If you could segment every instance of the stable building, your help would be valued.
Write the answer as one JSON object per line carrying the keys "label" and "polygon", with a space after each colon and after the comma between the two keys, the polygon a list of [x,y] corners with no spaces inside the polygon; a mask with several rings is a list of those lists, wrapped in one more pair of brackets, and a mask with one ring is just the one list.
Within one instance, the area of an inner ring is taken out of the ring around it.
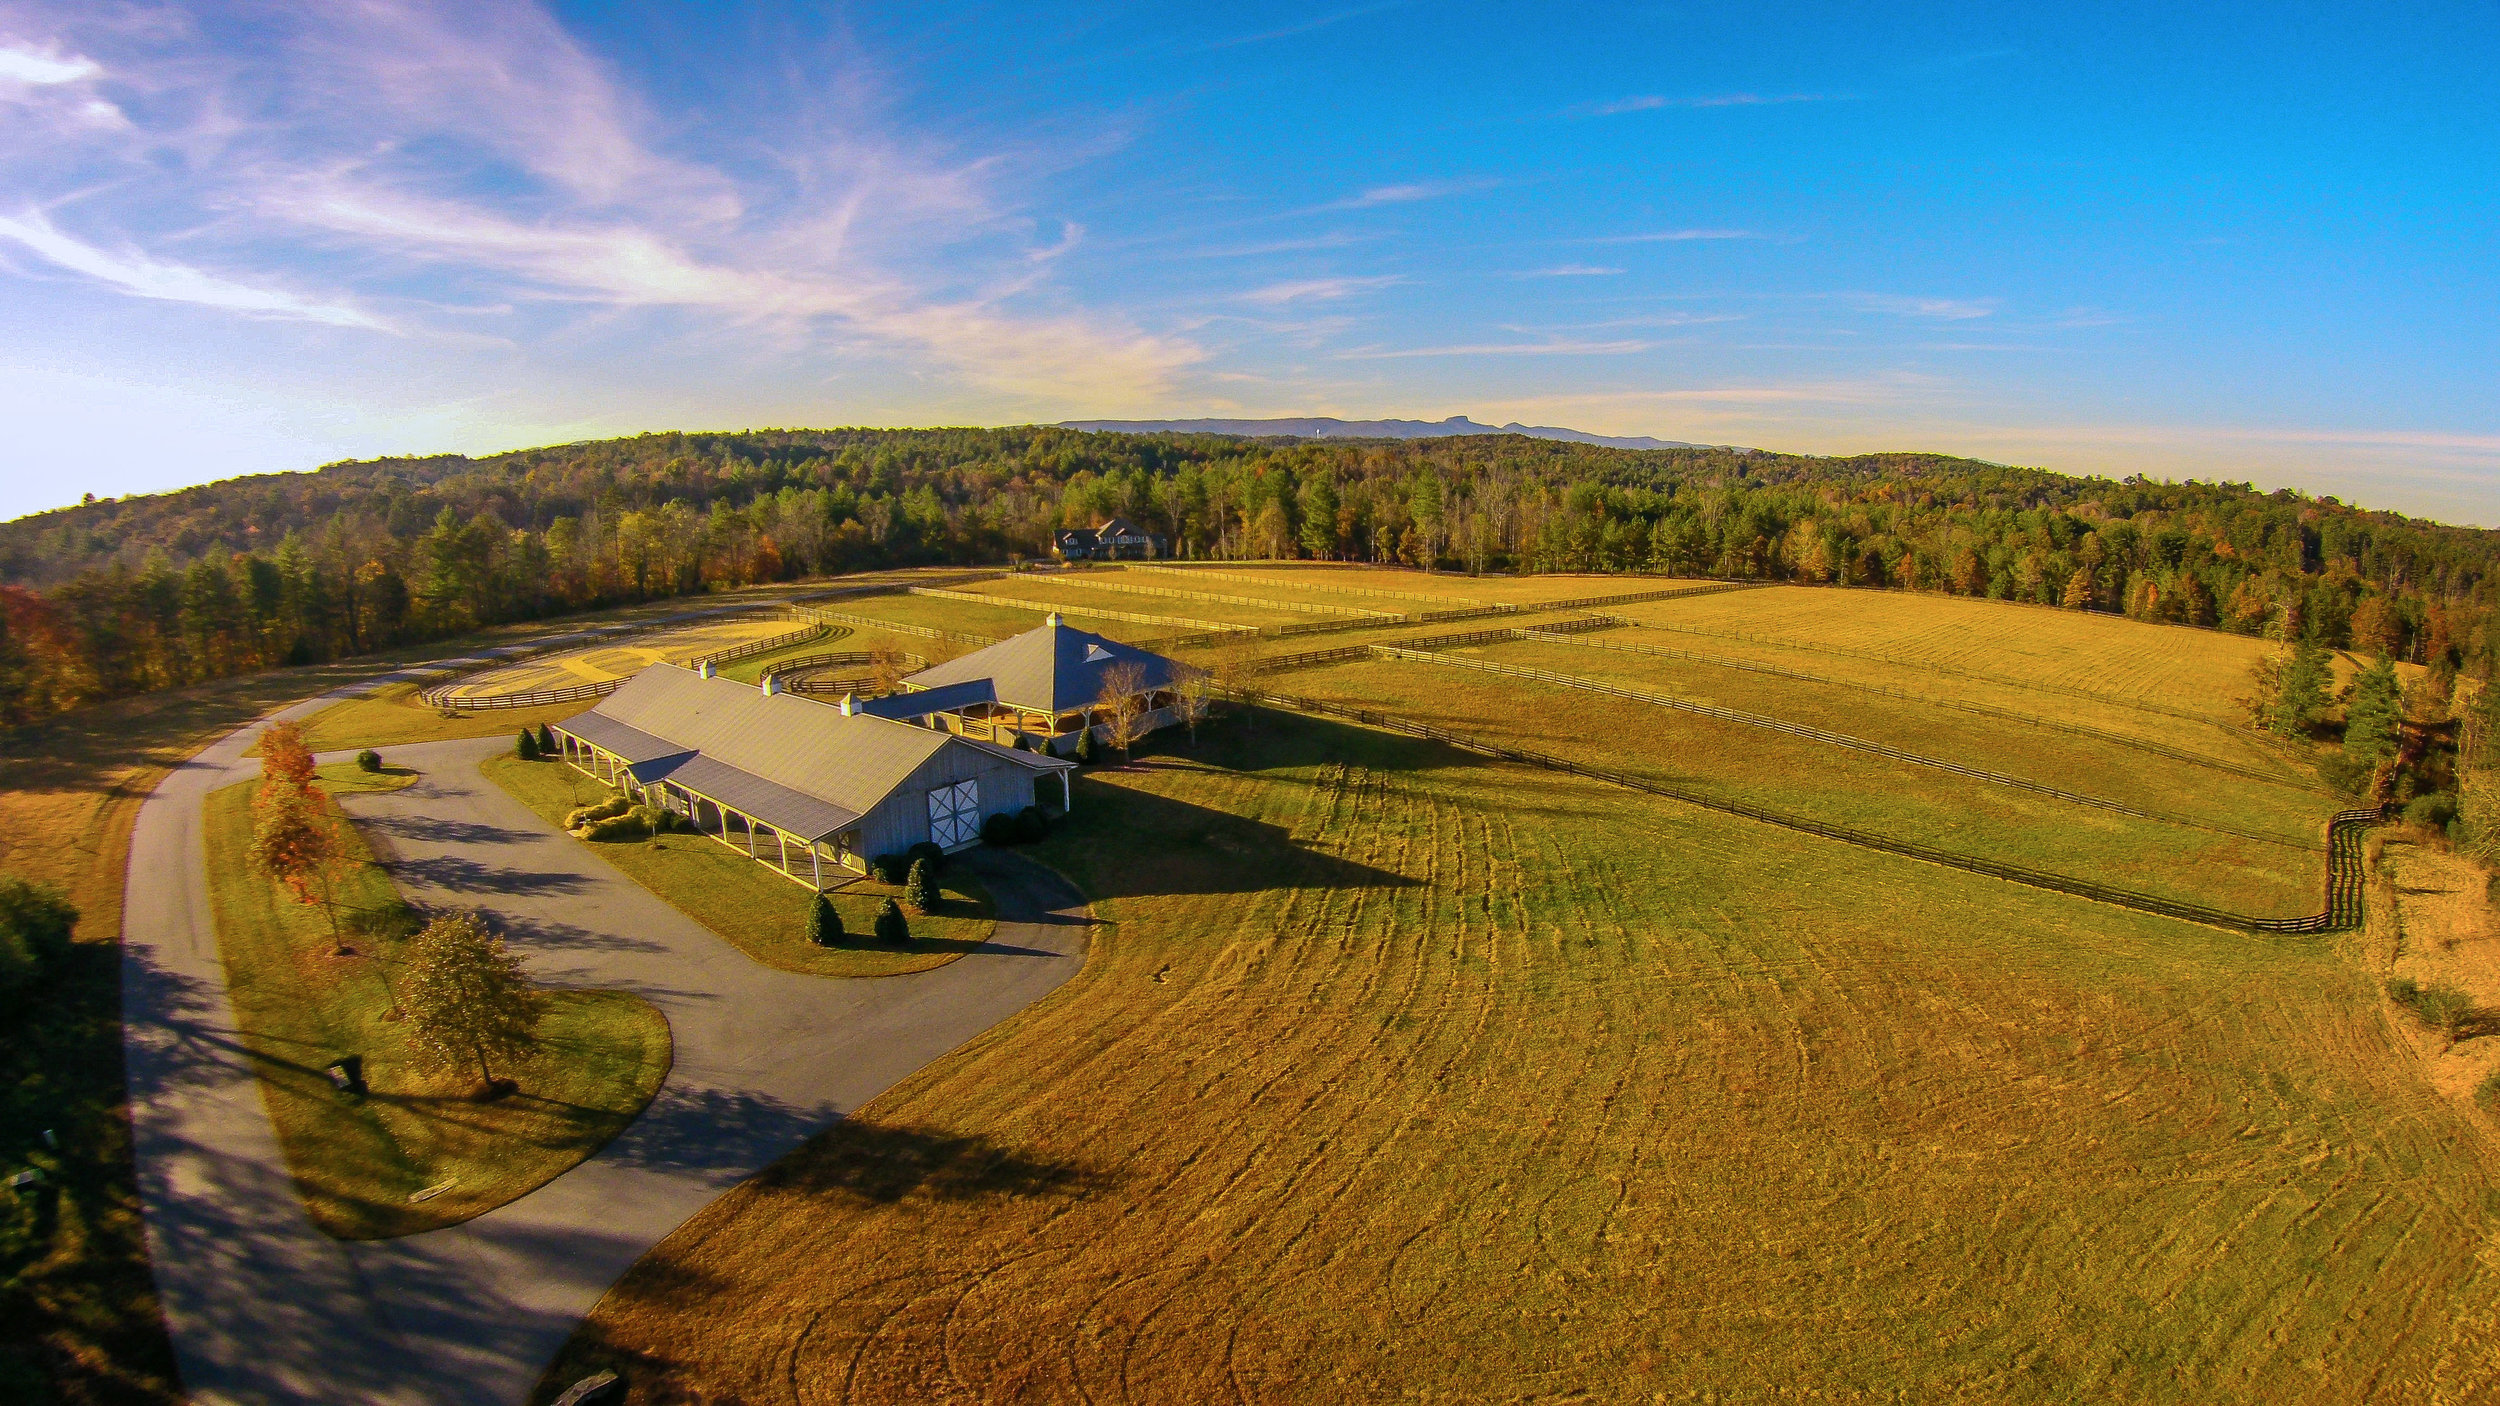
{"label": "stable building", "polygon": [[642,670],[588,712],[551,726],[563,760],[612,785],[689,818],[695,828],[818,891],[866,872],[871,860],[927,841],[951,852],[977,843],[988,815],[1017,813],[1047,796],[1068,805],[1070,761],[875,714],[848,698],[839,704],[719,677],[712,672],[659,663]]}
{"label": "stable building", "polygon": [[1169,556],[1166,538],[1147,531],[1124,516],[1114,516],[1089,528],[1061,529],[1053,535],[1053,550],[1063,561],[1132,559],[1150,560]]}
{"label": "stable building", "polygon": [[1183,692],[1202,672],[1163,656],[1067,625],[1055,611],[1041,627],[904,678],[901,692],[868,701],[845,700],[845,705],[874,716],[908,721],[965,737],[1052,754],[1074,751],[1080,732],[1094,728],[1098,741],[1109,741],[1108,715],[1123,707],[1133,715],[1138,735],[1183,720]]}

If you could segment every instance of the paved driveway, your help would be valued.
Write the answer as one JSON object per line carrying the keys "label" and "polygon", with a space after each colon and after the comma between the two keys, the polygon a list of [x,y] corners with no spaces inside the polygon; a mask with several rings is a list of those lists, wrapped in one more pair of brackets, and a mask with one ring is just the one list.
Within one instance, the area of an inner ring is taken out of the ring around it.
{"label": "paved driveway", "polygon": [[602,1153],[522,1200],[458,1226],[388,1242],[338,1242],[304,1216],[234,1030],[207,902],[200,820],[205,793],[258,772],[242,755],[257,728],[233,734],[172,775],[144,804],[134,833],[124,945],[124,1011],[135,1150],[154,1272],[186,1386],[198,1402],[517,1403],[583,1314],[637,1257],[702,1205],[907,1075],[1054,988],[1081,967],[1088,931],[1079,897],[1046,869],[990,851],[975,854],[1003,915],[994,942],[942,968],[909,976],[847,981],[796,976],[757,965],[542,822],[478,773],[476,763],[509,745],[497,738],[385,749],[425,778],[403,791],[345,798],[347,810],[393,852],[392,868],[413,901],[487,908],[547,984],[636,990],[665,1012],[675,1039],[675,1066],[649,1109]]}

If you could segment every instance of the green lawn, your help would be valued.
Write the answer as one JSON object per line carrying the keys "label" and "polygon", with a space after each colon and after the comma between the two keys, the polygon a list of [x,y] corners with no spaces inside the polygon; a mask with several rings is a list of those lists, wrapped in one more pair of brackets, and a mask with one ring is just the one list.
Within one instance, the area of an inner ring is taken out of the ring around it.
{"label": "green lawn", "polygon": [[316,753],[501,735],[515,738],[521,726],[560,721],[596,705],[595,699],[535,708],[463,713],[448,718],[417,700],[418,685],[394,682],[363,696],[341,700],[311,715],[303,723],[307,745]]}
{"label": "green lawn", "polygon": [[[514,1200],[575,1166],[620,1132],[653,1096],[671,1065],[671,1039],[665,1017],[639,995],[607,991],[555,991],[540,1032],[545,1051],[515,1072],[520,1091],[489,1103],[463,1097],[466,1076],[429,1076],[414,1069],[391,1011],[387,972],[395,942],[352,939],[356,955],[334,957],[326,918],[246,868],[255,781],[216,791],[208,798],[204,825],[211,895],[230,996],[273,1123],[312,1219],[331,1235],[349,1239],[387,1238],[454,1224]],[[374,910],[396,899],[394,887],[348,829],[356,864],[336,895],[342,910]],[[350,1053],[363,1056],[370,1094],[360,1097],[334,1091],[323,1067]],[[421,1201],[410,1197],[435,1186],[444,1189]]]}
{"label": "green lawn", "polygon": [[1106,925],[1082,974],[695,1216],[607,1293],[536,1399],[598,1364],[623,1366],[634,1401],[1483,1402],[2466,1402],[2490,1397],[2500,1284],[2491,1264],[2500,1164],[2475,1116],[2428,1088],[2343,940],[2255,938],[2077,901],[1345,725],[1272,717],[1247,741],[1231,725],[1081,780],[1073,817],[1039,852],[1084,887]]}
{"label": "green lawn", "polygon": [[[884,898],[900,896],[900,889],[868,879],[854,881],[832,895],[850,938],[837,948],[819,948],[804,939],[810,891],[707,836],[680,832],[645,841],[592,844],[597,855],[758,962],[781,970],[836,977],[875,977],[926,970],[949,962],[987,941],[995,926],[993,905],[985,889],[959,866],[951,866],[941,879],[943,902],[939,913],[911,918],[912,942],[896,948],[874,941],[873,920]],[[483,773],[554,827],[573,809],[613,794],[602,784],[560,761],[526,762],[507,756],[488,760]]]}
{"label": "green lawn", "polygon": [[418,780],[421,774],[413,769],[386,763],[377,771],[367,772],[352,761],[322,765],[316,769],[317,783],[330,795],[389,792],[402,789]]}

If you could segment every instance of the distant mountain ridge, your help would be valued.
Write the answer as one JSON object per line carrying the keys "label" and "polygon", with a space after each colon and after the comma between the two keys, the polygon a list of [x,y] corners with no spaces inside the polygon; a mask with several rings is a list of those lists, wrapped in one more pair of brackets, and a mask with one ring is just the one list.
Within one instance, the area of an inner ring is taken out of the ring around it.
{"label": "distant mountain ridge", "polygon": [[1258,419],[1102,420],[1060,422],[1057,427],[1094,432],[1141,433],[1205,433],[1260,437],[1413,439],[1463,435],[1508,434],[1634,450],[1713,448],[1752,452],[1736,446],[1715,446],[1638,436],[1603,436],[1573,429],[1512,423],[1499,426],[1482,425],[1461,414],[1438,422],[1400,419],[1349,421],[1328,417]]}

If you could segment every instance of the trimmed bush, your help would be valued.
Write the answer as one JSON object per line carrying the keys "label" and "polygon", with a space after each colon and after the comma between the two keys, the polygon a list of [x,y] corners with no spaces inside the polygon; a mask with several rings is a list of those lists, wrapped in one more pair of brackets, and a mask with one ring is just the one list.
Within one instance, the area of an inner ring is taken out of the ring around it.
{"label": "trimmed bush", "polygon": [[579,832],[584,839],[596,842],[608,842],[645,839],[650,835],[649,827],[640,815],[629,812],[593,821]]}
{"label": "trimmed bush", "polygon": [[368,773],[379,773],[382,768],[382,759],[377,751],[365,748],[356,755],[355,762],[360,771]]}
{"label": "trimmed bush", "polygon": [[578,809],[567,814],[564,829],[573,830],[585,825],[623,815],[632,808],[632,801],[622,796],[616,796]]}
{"label": "trimmed bush", "polygon": [[910,861],[909,856],[901,853],[890,853],[877,856],[871,861],[871,867],[882,882],[893,885],[901,885],[906,879]]}
{"label": "trimmed bush", "polygon": [[2403,814],[2406,821],[2444,828],[2454,820],[2458,812],[2458,800],[2454,794],[2446,792],[2433,792],[2415,798],[2405,808]]}
{"label": "trimmed bush", "polygon": [[1080,730],[1075,749],[1075,758],[1081,765],[1092,766],[1099,761],[1100,749],[1093,728],[1089,726]]}
{"label": "trimmed bush", "polygon": [[807,923],[807,939],[819,947],[837,946],[845,935],[841,917],[827,894],[818,892],[811,903]]}
{"label": "trimmed bush", "polygon": [[889,898],[881,905],[875,923],[876,936],[882,941],[897,946],[908,944],[910,937],[907,918],[895,900]]}
{"label": "trimmed bush", "polygon": [[1049,821],[1046,813],[1039,806],[1027,806],[1016,815],[1017,838],[1022,842],[1035,843],[1047,838],[1049,831]]}
{"label": "trimmed bush", "polygon": [[1018,828],[1014,817],[1005,812],[996,812],[984,819],[981,831],[984,842],[990,845],[1003,847],[1014,843],[1019,837]]}
{"label": "trimmed bush", "polygon": [[533,729],[523,728],[518,734],[516,740],[516,754],[521,760],[534,761],[540,758],[538,739]]}
{"label": "trimmed bush", "polygon": [[915,912],[925,915],[934,912],[939,905],[940,897],[932,868],[925,859],[914,859],[908,872],[903,899],[904,904]]}
{"label": "trimmed bush", "polygon": [[560,759],[561,749],[548,724],[542,722],[536,729],[540,755],[543,759]]}
{"label": "trimmed bush", "polygon": [[932,842],[925,841],[912,845],[905,853],[907,860],[916,863],[926,861],[933,874],[943,872],[949,860],[942,849]]}

